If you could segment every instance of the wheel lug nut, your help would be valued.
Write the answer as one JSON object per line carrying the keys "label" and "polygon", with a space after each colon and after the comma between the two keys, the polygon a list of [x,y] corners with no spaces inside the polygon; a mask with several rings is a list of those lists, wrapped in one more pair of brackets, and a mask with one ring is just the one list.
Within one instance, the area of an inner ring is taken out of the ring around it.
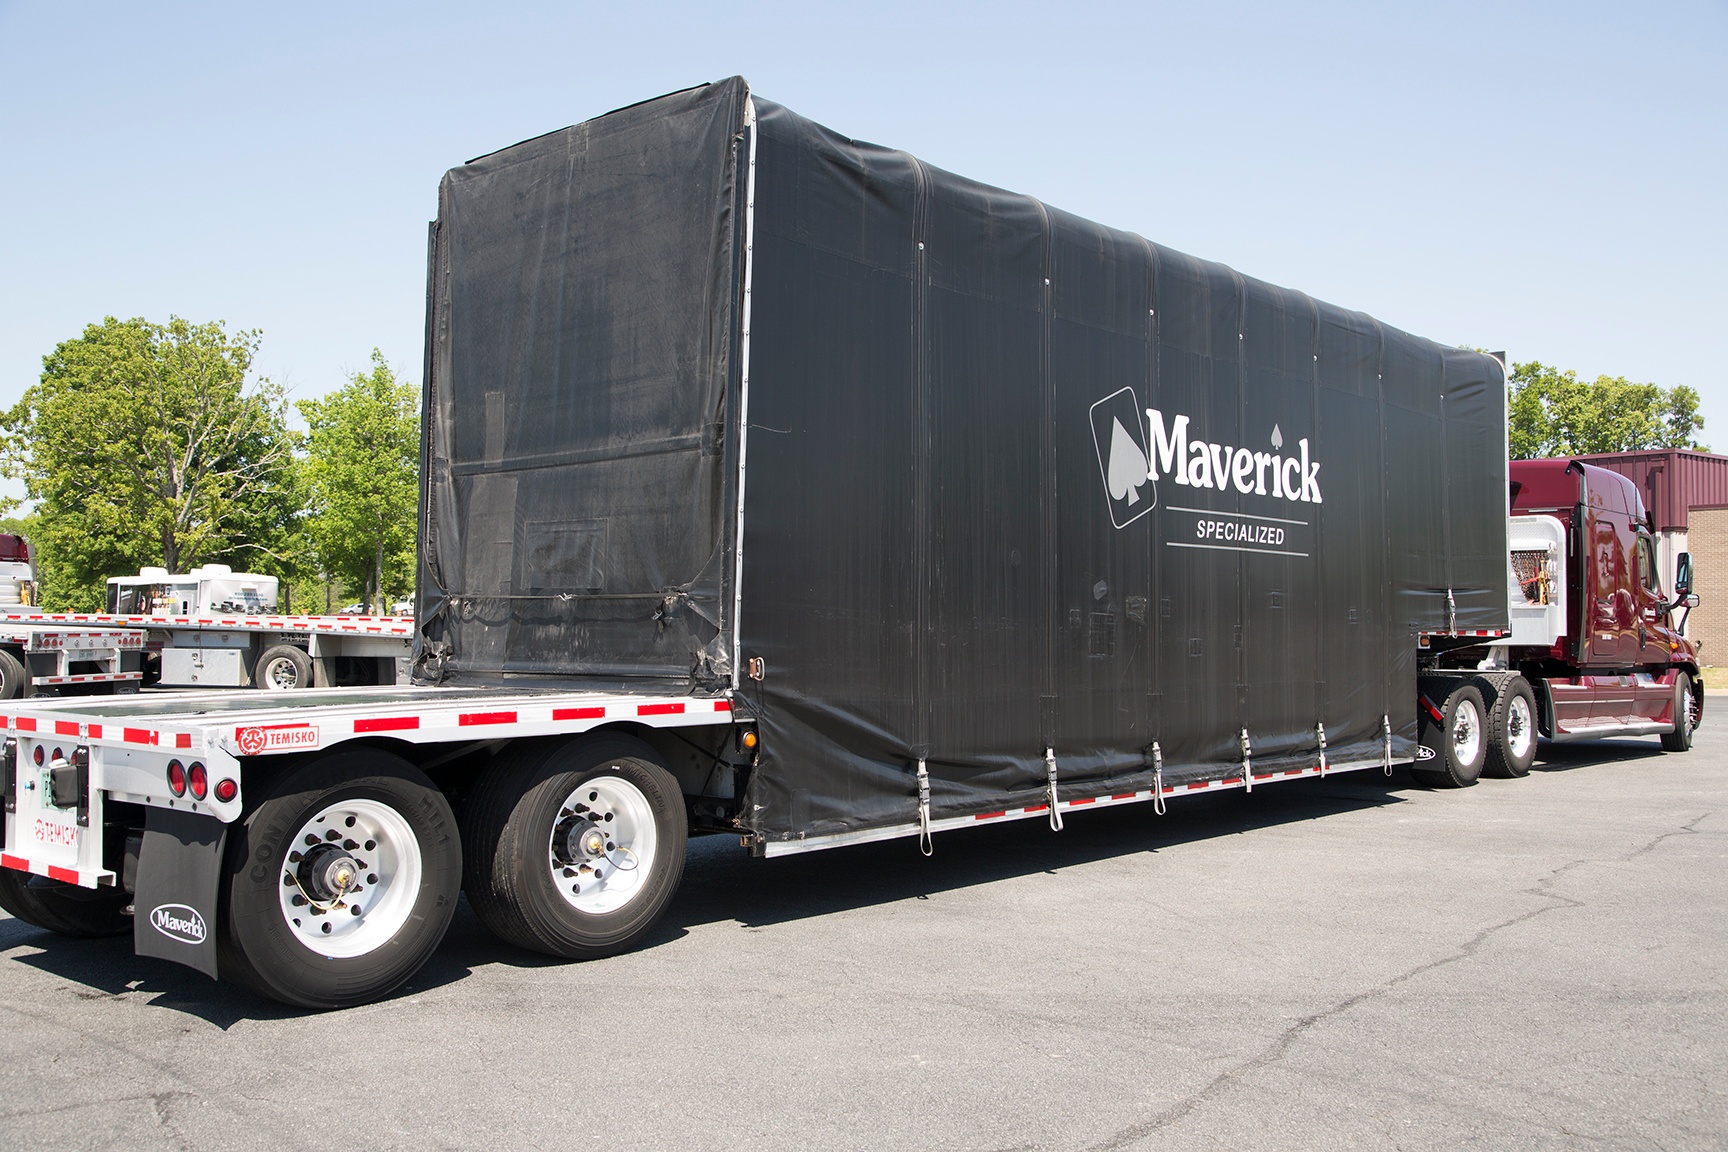
{"label": "wheel lug nut", "polygon": [[283,885],[286,887],[294,887],[296,882],[292,874],[284,873],[283,880]]}
{"label": "wheel lug nut", "polygon": [[314,846],[320,843],[319,838],[309,833],[305,838],[304,842],[307,847]]}
{"label": "wheel lug nut", "polygon": [[345,850],[352,851],[358,848],[359,846],[357,842],[350,839],[346,839],[342,842],[342,846]]}
{"label": "wheel lug nut", "polygon": [[334,829],[331,829],[326,832],[325,837],[325,841],[333,841],[341,839],[341,834]]}
{"label": "wheel lug nut", "polygon": [[305,897],[296,894],[290,897],[290,904],[295,907],[300,907],[305,906],[308,902]]}

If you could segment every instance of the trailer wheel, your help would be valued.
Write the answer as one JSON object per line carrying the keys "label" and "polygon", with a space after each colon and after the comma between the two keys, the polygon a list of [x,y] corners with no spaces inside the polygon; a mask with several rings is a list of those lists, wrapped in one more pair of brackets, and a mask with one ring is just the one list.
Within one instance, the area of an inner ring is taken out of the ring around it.
{"label": "trailer wheel", "polygon": [[471,905],[495,935],[528,949],[566,958],[591,959],[623,952],[635,945],[656,923],[680,883],[687,840],[687,820],[680,788],[649,747],[628,738],[605,737],[525,748],[500,760],[484,775],[466,803],[464,829],[468,851],[464,885]]}
{"label": "trailer wheel", "polygon": [[1419,783],[1429,787],[1466,787],[1475,784],[1482,773],[1490,741],[1485,722],[1486,711],[1480,691],[1469,684],[1460,684],[1446,697],[1439,722],[1435,723],[1424,704],[1418,708],[1420,723],[1418,760],[1411,773]]}
{"label": "trailer wheel", "polygon": [[0,649],[0,701],[29,695],[30,680],[23,664],[10,650]]}
{"label": "trailer wheel", "polygon": [[81,938],[103,938],[132,932],[132,918],[124,912],[131,900],[128,894],[117,888],[88,889],[38,877],[11,869],[0,869],[0,907],[18,919],[59,935]]}
{"label": "trailer wheel", "polygon": [[286,691],[311,687],[313,682],[313,671],[311,659],[305,651],[293,645],[277,645],[268,649],[261,655],[254,668],[253,681],[257,688],[269,691]]}
{"label": "trailer wheel", "polygon": [[1691,677],[1686,671],[1679,671],[1676,680],[1673,712],[1676,721],[1674,731],[1660,735],[1661,746],[1665,751],[1682,752],[1690,750],[1694,733],[1701,718],[1702,702],[1699,694],[1693,690]]}
{"label": "trailer wheel", "polygon": [[1487,775],[1504,778],[1521,778],[1527,776],[1535,760],[1537,749],[1536,705],[1534,691],[1526,678],[1521,675],[1511,675],[1500,684],[1488,717],[1489,743],[1484,771]]}
{"label": "trailer wheel", "polygon": [[340,1008],[374,1001],[403,983],[427,961],[447,931],[459,889],[462,858],[455,820],[445,797],[422,772],[400,757],[374,749],[355,749],[326,756],[289,770],[269,789],[269,796],[231,832],[222,894],[226,917],[218,955],[221,972],[279,1001],[305,1008]]}

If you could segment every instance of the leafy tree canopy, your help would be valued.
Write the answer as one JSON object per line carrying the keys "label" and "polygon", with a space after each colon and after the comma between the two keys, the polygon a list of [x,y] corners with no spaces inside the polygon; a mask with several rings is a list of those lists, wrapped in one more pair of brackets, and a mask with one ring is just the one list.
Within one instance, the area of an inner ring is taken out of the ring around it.
{"label": "leafy tree canopy", "polygon": [[293,538],[301,502],[282,392],[267,380],[246,381],[260,339],[256,332],[227,333],[220,322],[198,324],[173,316],[166,325],[108,317],[47,354],[40,379],[0,421],[7,433],[7,467],[22,478],[34,505],[35,537],[45,607],[82,611],[102,606],[105,578],[155,564],[179,571],[210,560],[279,575],[293,570]]}
{"label": "leafy tree canopy", "polygon": [[1707,450],[1694,436],[1703,426],[1698,392],[1684,384],[1669,388],[1604,375],[1585,383],[1573,370],[1561,370],[1533,361],[1513,365],[1509,416],[1511,457],[1523,459],[1668,448]]}
{"label": "leafy tree canopy", "polygon": [[405,594],[413,588],[420,433],[417,387],[397,379],[379,350],[373,349],[371,371],[354,374],[346,386],[320,399],[298,401],[297,407],[308,425],[306,473],[310,499],[309,529],[322,569],[352,588],[363,589],[365,602],[375,611],[388,607],[390,594]]}

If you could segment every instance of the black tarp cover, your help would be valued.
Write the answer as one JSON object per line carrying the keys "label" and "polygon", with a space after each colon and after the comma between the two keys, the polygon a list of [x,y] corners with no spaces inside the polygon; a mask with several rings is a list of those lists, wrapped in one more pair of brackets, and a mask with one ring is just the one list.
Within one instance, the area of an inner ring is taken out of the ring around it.
{"label": "black tarp cover", "polygon": [[[741,819],[766,841],[906,824],[916,818],[914,763],[927,760],[937,819],[1039,801],[1053,750],[1065,799],[1147,786],[1156,741],[1168,783],[1238,774],[1246,730],[1257,772],[1314,764],[1322,723],[1332,763],[1379,761],[1388,716],[1397,760],[1414,747],[1417,633],[1506,627],[1504,388],[1499,364],[926,165],[907,154],[849,140],[749,93],[739,78],[644,103],[477,160],[445,177],[430,280],[421,674],[467,684],[512,677],[679,681],[702,693],[731,685],[734,655],[763,661],[764,678],[737,681],[764,739]],[[742,580],[735,563],[739,471],[743,472]],[[754,230],[745,233],[754,146]]]}

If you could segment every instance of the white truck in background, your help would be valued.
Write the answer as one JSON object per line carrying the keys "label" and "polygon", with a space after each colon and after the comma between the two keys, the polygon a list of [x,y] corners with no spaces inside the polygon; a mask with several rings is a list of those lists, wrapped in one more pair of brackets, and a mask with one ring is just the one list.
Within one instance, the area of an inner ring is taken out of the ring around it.
{"label": "white truck in background", "polygon": [[106,620],[147,626],[151,682],[167,687],[252,687],[275,691],[314,687],[393,685],[407,681],[413,624],[411,617],[321,616],[278,614],[279,580],[273,576],[235,571],[226,564],[205,564],[179,576],[159,567],[143,567],[137,575],[109,578]]}

